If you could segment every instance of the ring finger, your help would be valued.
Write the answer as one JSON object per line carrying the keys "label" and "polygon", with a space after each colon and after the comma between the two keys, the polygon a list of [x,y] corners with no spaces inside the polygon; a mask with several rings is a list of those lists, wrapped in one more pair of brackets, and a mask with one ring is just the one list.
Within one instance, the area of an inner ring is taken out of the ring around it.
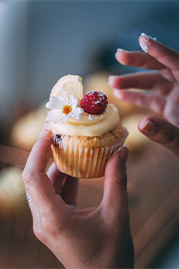
{"label": "ring finger", "polygon": [[156,113],[160,114],[163,112],[166,102],[166,100],[165,99],[154,94],[149,94],[142,92],[127,91],[123,90],[119,90],[115,89],[114,92],[114,94],[118,99],[126,101],[139,107],[151,110]]}

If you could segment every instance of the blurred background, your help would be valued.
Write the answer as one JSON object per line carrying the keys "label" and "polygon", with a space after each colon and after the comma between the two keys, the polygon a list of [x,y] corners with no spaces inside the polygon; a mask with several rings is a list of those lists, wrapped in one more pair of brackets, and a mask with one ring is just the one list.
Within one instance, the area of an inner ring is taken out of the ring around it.
{"label": "blurred background", "polygon": [[[178,160],[169,152],[145,139],[137,130],[137,123],[142,116],[149,112],[115,100],[107,83],[107,79],[110,74],[121,74],[141,71],[138,69],[120,65],[115,59],[114,55],[118,47],[128,50],[141,50],[137,40],[142,32],[152,36],[166,45],[179,51],[179,1],[35,1],[0,1],[0,153],[0,237],[0,268],[57,268],[57,262],[54,257],[42,260],[43,247],[33,237],[31,226],[31,220],[24,198],[25,193],[21,178],[21,172],[29,152],[39,133],[45,120],[47,112],[44,105],[48,100],[51,89],[60,77],[67,74],[78,74],[83,78],[84,90],[97,89],[105,92],[108,96],[109,100],[117,106],[123,123],[128,129],[130,134],[126,142],[131,152],[129,163],[129,195],[131,215],[131,224],[136,246],[136,267],[151,268],[179,268],[179,235],[177,227],[179,226],[179,213],[177,200],[178,194]],[[82,180],[79,195],[79,208],[99,204],[102,196],[103,181],[86,181]],[[37,245],[34,257],[28,255],[28,243],[30,252]],[[17,255],[17,240],[21,246]],[[21,258],[17,261],[18,254]]]}

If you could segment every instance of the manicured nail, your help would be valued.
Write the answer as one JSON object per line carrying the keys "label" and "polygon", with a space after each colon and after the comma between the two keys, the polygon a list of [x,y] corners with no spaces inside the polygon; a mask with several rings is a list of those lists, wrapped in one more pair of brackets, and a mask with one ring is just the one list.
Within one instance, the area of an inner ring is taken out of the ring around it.
{"label": "manicured nail", "polygon": [[150,45],[150,39],[155,40],[157,39],[154,37],[150,37],[152,36],[147,35],[144,33],[143,32],[140,36],[140,45],[142,50],[147,53],[149,48],[148,45]]}
{"label": "manicured nail", "polygon": [[156,130],[156,126],[155,123],[150,120],[147,120],[147,122],[142,120],[140,121],[138,127],[139,125],[139,130],[146,133],[152,133]]}
{"label": "manicured nail", "polygon": [[127,164],[126,163],[129,153],[129,151],[126,145],[123,146],[119,149],[120,153],[120,159],[123,164]]}

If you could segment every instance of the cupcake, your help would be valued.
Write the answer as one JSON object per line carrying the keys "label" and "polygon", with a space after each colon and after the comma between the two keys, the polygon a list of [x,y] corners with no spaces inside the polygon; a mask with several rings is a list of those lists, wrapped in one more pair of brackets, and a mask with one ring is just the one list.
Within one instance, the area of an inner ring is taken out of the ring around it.
{"label": "cupcake", "polygon": [[73,177],[84,178],[93,178],[104,176],[105,167],[106,163],[115,151],[122,146],[128,134],[127,130],[120,121],[118,109],[114,105],[109,103],[105,94],[99,91],[89,91],[83,97],[83,90],[82,79],[78,76],[68,75],[63,77],[56,83],[51,92],[49,102],[45,105],[49,110],[47,118],[53,137],[51,147],[54,159],[58,169],[64,173]]}
{"label": "cupcake", "polygon": [[12,127],[10,135],[13,146],[26,150],[31,150],[38,137],[43,126],[47,115],[47,110],[44,106],[46,102],[41,103],[37,108],[22,116],[18,119],[17,120]]}
{"label": "cupcake", "polygon": [[151,145],[151,141],[138,130],[138,125],[139,121],[147,114],[141,112],[140,114],[139,112],[131,115],[127,115],[123,118],[123,122],[124,124],[127,128],[129,132],[129,136],[127,138],[125,143],[126,145],[129,149],[131,153],[139,154],[143,152],[145,150]]}

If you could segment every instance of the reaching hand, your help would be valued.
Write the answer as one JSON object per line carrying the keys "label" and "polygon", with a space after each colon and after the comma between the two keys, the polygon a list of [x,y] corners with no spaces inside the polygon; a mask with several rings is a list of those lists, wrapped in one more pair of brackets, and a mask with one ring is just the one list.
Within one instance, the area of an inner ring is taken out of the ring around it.
{"label": "reaching hand", "polygon": [[[120,76],[109,76],[109,85],[115,89],[114,93],[117,98],[141,107],[149,109],[163,116],[167,121],[158,118],[153,116],[144,117],[139,124],[139,130],[146,135],[152,140],[161,144],[172,150],[175,154],[179,155],[179,76],[179,54],[175,51],[158,42],[154,39],[144,34],[141,34],[139,41],[141,48],[146,52],[129,52],[124,50],[118,49],[116,53],[116,58],[121,64],[139,67],[146,69],[158,70],[153,72],[141,72],[133,74],[129,74]],[[130,88],[142,89],[145,91],[131,91]]]}
{"label": "reaching hand", "polygon": [[23,178],[26,189],[32,199],[29,203],[33,218],[33,224],[34,232],[38,239],[44,243],[56,256],[66,268],[133,268],[134,258],[134,253],[129,224],[129,216],[127,190],[127,186],[126,169],[125,165],[128,155],[128,149],[124,147],[115,153],[108,162],[105,171],[104,194],[101,204],[96,208],[89,208],[82,210],[76,210],[76,200],[78,180],[66,175],[57,170],[56,166],[53,164],[45,174],[45,170],[49,157],[51,140],[49,132],[44,129],[32,150],[30,154],[23,173]]}

